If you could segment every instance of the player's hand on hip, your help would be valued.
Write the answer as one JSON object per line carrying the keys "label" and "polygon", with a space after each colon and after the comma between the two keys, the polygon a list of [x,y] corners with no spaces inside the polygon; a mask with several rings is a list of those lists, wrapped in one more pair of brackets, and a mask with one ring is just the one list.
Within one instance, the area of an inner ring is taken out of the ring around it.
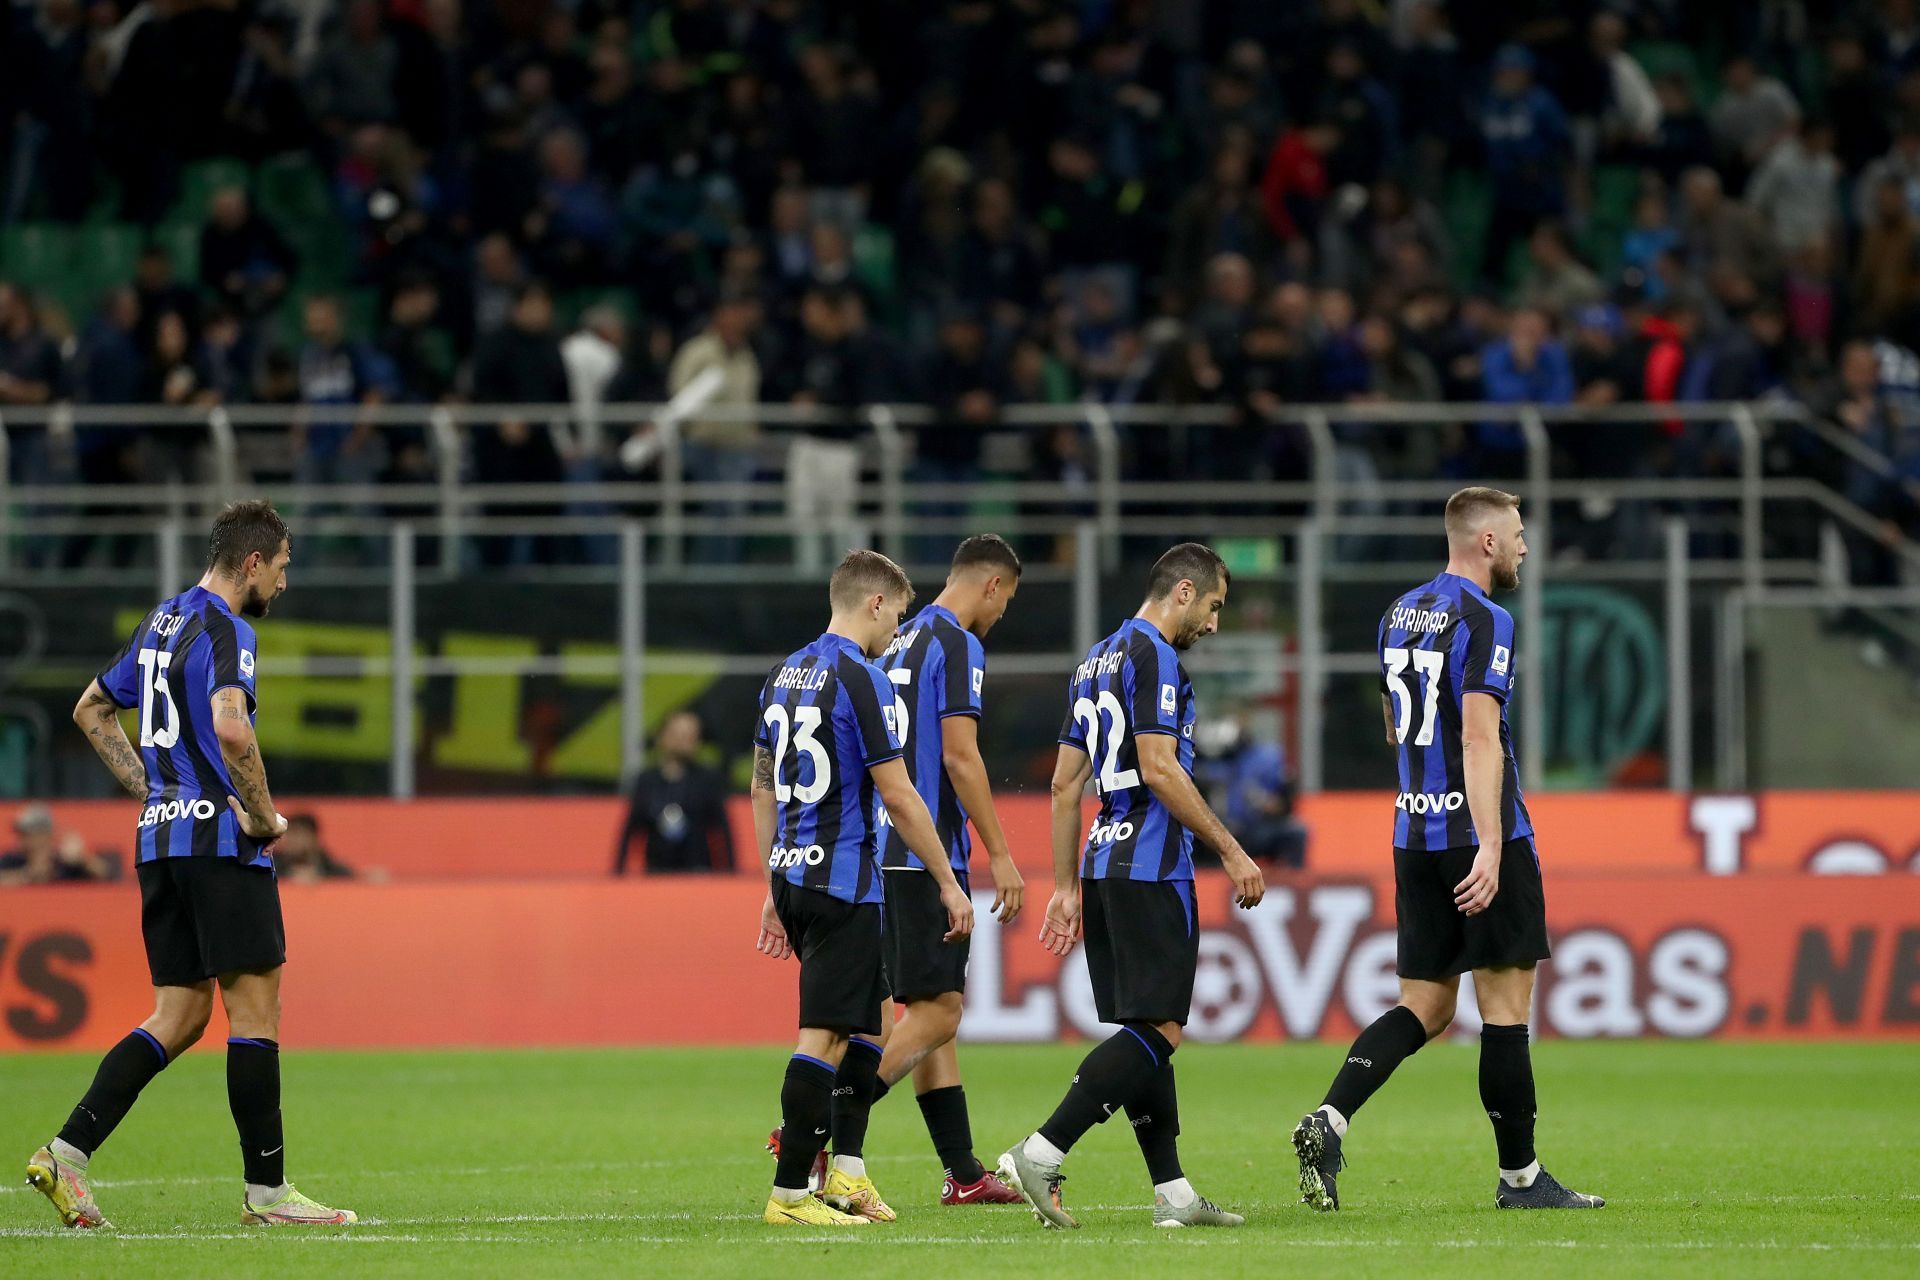
{"label": "player's hand on hip", "polygon": [[1080,892],[1077,886],[1071,889],[1056,889],[1047,905],[1039,938],[1043,948],[1053,955],[1063,958],[1070,954],[1082,935],[1082,908]]}
{"label": "player's hand on hip", "polygon": [[236,814],[242,831],[251,838],[262,840],[275,840],[287,831],[288,823],[285,817],[276,812],[270,826],[265,827],[248,811],[241,805],[236,796],[228,795],[229,808]]}
{"label": "player's hand on hip", "polygon": [[956,884],[952,888],[942,889],[940,897],[949,919],[949,930],[943,937],[943,942],[952,942],[968,937],[974,929],[974,911],[970,896]]}
{"label": "player's hand on hip", "polygon": [[1223,864],[1233,882],[1235,894],[1235,903],[1243,909],[1250,909],[1258,904],[1264,897],[1265,887],[1264,874],[1253,860],[1242,853],[1235,860]]}
{"label": "player's hand on hip", "polygon": [[1456,887],[1456,907],[1467,916],[1477,915],[1486,909],[1498,892],[1502,848],[1500,844],[1482,842],[1467,877]]}
{"label": "player's hand on hip", "polygon": [[756,950],[776,960],[786,959],[794,953],[783,925],[774,907],[772,896],[770,892],[763,902],[759,933],[755,946]]}
{"label": "player's hand on hip", "polygon": [[1009,857],[1003,860],[995,860],[991,866],[996,892],[993,909],[996,918],[1003,924],[1010,924],[1019,916],[1024,904],[1024,879]]}

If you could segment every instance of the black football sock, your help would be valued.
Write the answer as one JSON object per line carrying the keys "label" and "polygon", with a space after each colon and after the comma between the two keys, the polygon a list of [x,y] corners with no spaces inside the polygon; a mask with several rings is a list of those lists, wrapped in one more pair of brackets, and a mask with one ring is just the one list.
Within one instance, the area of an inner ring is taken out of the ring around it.
{"label": "black football sock", "polygon": [[1065,1097],[1038,1133],[1062,1152],[1069,1150],[1093,1125],[1102,1123],[1144,1093],[1156,1073],[1170,1060],[1174,1047],[1151,1025],[1124,1024],[1121,1030],[1094,1048],[1083,1060]]}
{"label": "black football sock", "polygon": [[963,1187],[980,1181],[984,1171],[974,1153],[968,1112],[963,1086],[957,1085],[930,1090],[918,1096],[918,1103],[934,1146],[946,1173]]}
{"label": "black football sock", "polygon": [[282,1124],[279,1046],[273,1039],[229,1037],[227,1056],[227,1080],[230,1108],[241,1142],[246,1183],[273,1189],[284,1184],[284,1144]]}
{"label": "black football sock", "polygon": [[776,1187],[792,1191],[802,1191],[807,1187],[814,1162],[825,1145],[831,1118],[835,1069],[823,1060],[796,1053],[789,1060],[781,1093],[782,1136],[774,1183]]}
{"label": "black football sock", "polygon": [[1530,1063],[1529,1030],[1527,1024],[1509,1025],[1486,1024],[1482,1027],[1479,1072],[1480,1097],[1494,1129],[1501,1169],[1517,1171],[1528,1168],[1535,1160],[1534,1132],[1536,1115],[1536,1090]]}
{"label": "black football sock", "polygon": [[1177,1092],[1173,1068],[1167,1062],[1155,1074],[1146,1092],[1127,1105],[1127,1112],[1153,1184],[1157,1186],[1183,1177],[1177,1146],[1179,1127]]}
{"label": "black football sock", "polygon": [[1397,1067],[1426,1044],[1427,1034],[1419,1017],[1403,1005],[1396,1005],[1365,1028],[1353,1043],[1323,1102],[1350,1120],[1360,1107],[1382,1086]]}
{"label": "black football sock", "polygon": [[878,1066],[883,1052],[880,1045],[856,1036],[851,1038],[835,1079],[832,1094],[831,1120],[833,1153],[837,1157],[859,1158],[863,1156],[864,1140],[868,1129]]}
{"label": "black football sock", "polygon": [[89,1155],[103,1144],[131,1108],[142,1090],[168,1063],[167,1053],[155,1037],[138,1027],[113,1046],[102,1059],[90,1087],[56,1137]]}
{"label": "black football sock", "polygon": [[890,1092],[892,1086],[876,1074],[874,1080],[871,1101],[876,1104]]}

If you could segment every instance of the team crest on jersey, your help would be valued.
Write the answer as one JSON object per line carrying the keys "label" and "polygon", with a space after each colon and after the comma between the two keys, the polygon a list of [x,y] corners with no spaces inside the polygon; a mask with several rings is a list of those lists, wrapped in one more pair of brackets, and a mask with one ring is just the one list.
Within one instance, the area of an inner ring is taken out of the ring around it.
{"label": "team crest on jersey", "polygon": [[1177,709],[1177,691],[1176,686],[1169,684],[1163,684],[1161,688],[1160,704],[1163,712],[1171,714]]}
{"label": "team crest on jersey", "polygon": [[238,663],[241,674],[248,678],[253,678],[255,670],[255,657],[251,650],[240,649]]}
{"label": "team crest on jersey", "polygon": [[1510,648],[1503,646],[1495,645],[1493,648],[1490,668],[1494,673],[1507,674],[1510,666]]}
{"label": "team crest on jersey", "polygon": [[982,693],[984,671],[980,668],[971,668],[972,693],[975,698],[980,697]]}

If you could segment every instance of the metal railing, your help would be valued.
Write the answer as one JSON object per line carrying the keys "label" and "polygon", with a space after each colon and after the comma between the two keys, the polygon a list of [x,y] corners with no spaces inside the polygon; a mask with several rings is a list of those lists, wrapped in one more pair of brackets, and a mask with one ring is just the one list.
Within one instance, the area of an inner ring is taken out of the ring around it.
{"label": "metal railing", "polygon": [[[1103,612],[1101,575],[1120,566],[1125,540],[1170,534],[1253,534],[1279,540],[1293,552],[1280,578],[1292,589],[1297,647],[1276,654],[1272,673],[1297,683],[1293,725],[1302,790],[1318,790],[1324,778],[1328,680],[1374,671],[1376,654],[1330,649],[1323,599],[1327,578],[1407,583],[1428,561],[1339,557],[1336,542],[1354,536],[1421,539],[1438,551],[1433,509],[1458,483],[1440,478],[1372,479],[1361,489],[1340,474],[1338,428],[1356,424],[1403,432],[1488,420],[1519,426],[1524,448],[1523,494],[1533,551],[1517,606],[1522,636],[1542,637],[1547,583],[1580,580],[1594,569],[1553,554],[1555,513],[1591,500],[1655,505],[1659,535],[1651,554],[1606,563],[1606,576],[1663,582],[1665,673],[1671,691],[1690,683],[1694,592],[1703,585],[1724,591],[1714,637],[1722,655],[1742,647],[1744,614],[1780,588],[1838,593],[1813,563],[1767,555],[1768,512],[1796,503],[1825,525],[1877,537],[1875,520],[1811,478],[1765,476],[1761,456],[1767,430],[1794,430],[1856,462],[1857,441],[1834,440],[1796,404],[1626,405],[1607,410],[1485,405],[1303,406],[1275,416],[1268,427],[1300,429],[1311,465],[1303,481],[1229,482],[1126,475],[1126,435],[1228,425],[1229,412],[1217,406],[1010,405],[997,431],[1079,428],[1093,455],[1086,484],[1006,480],[971,486],[917,480],[911,467],[917,434],[938,425],[925,406],[873,405],[855,414],[872,491],[859,513],[903,561],[921,536],[972,531],[976,518],[924,514],[920,509],[990,496],[1013,506],[993,522],[1007,532],[1052,533],[1071,538],[1072,622],[1060,651],[995,658],[997,673],[1065,671],[1113,620]],[[385,582],[389,595],[390,658],[310,658],[262,673],[386,675],[394,698],[389,788],[396,797],[414,793],[415,687],[420,678],[486,672],[618,676],[622,769],[640,765],[646,675],[675,670],[675,658],[648,654],[648,582],[763,574],[770,568],[688,564],[688,544],[704,535],[795,533],[782,513],[715,514],[709,504],[745,498],[780,506],[781,481],[727,484],[687,479],[680,450],[682,423],[655,405],[607,405],[601,421],[617,427],[652,424],[661,437],[658,474],[644,480],[556,485],[477,484],[468,479],[465,430],[507,419],[562,422],[571,406],[389,406],[349,412],[376,425],[424,426],[435,458],[433,483],[363,487],[267,485],[280,501],[348,508],[301,518],[301,534],[340,532],[389,541],[386,554],[356,573]],[[202,511],[245,490],[247,435],[312,420],[313,410],[243,406],[211,412],[58,406],[8,412],[0,424],[0,576],[6,576],[24,539],[130,531],[155,539],[154,585],[169,595],[189,577],[181,542]],[[564,571],[618,586],[615,658],[416,656],[415,594],[423,581],[459,579],[463,540],[564,532],[609,540],[615,551],[601,564]],[[213,465],[196,485],[8,484],[6,455],[23,431],[70,432],[76,428],[204,430]],[[1714,427],[1738,451],[1736,474],[1712,478],[1672,476],[1582,477],[1555,474],[1554,437],[1558,431],[1666,421]],[[1724,785],[1742,782],[1743,693],[1724,661],[1712,687],[1717,775]],[[768,406],[731,414],[709,405],[700,420],[752,420],[769,429],[769,472],[779,475],[779,435],[850,418],[834,411]],[[1545,778],[1544,724],[1546,681],[1523,680],[1517,709],[1524,784],[1537,788]],[[1696,777],[1693,720],[1684,708],[1669,711],[1664,742],[1669,785],[1685,790]],[[1692,540],[1709,523],[1733,555],[1697,556]],[[722,665],[741,674],[762,671],[778,654],[729,655]],[[422,565],[415,553],[418,537],[436,537],[438,564]],[[589,514],[526,515],[526,507],[595,507]],[[1361,497],[1405,514],[1359,514],[1349,508]],[[432,515],[396,518],[380,512],[405,505]],[[1896,549],[1909,566],[1920,567],[1920,555],[1905,544]],[[1202,673],[1214,664],[1201,651],[1191,664]]]}
{"label": "metal railing", "polygon": [[[246,465],[247,445],[261,432],[324,421],[422,429],[433,456],[432,478],[392,484],[314,486],[289,483],[293,460],[286,456],[264,471],[274,495],[295,506],[345,506],[351,522],[383,509],[429,510],[449,569],[463,537],[538,508],[648,510],[662,565],[684,564],[688,538],[714,533],[783,534],[791,522],[778,512],[740,514],[741,505],[782,506],[780,437],[827,425],[861,431],[862,468],[874,481],[856,508],[883,548],[903,555],[909,528],[948,530],[924,508],[961,505],[986,493],[1015,507],[1006,517],[1017,530],[1069,534],[1090,508],[1101,540],[1102,564],[1117,564],[1122,534],[1193,526],[1192,518],[1165,516],[1169,502],[1203,500],[1219,532],[1258,532],[1277,505],[1309,512],[1327,528],[1356,529],[1348,505],[1365,498],[1415,504],[1444,498],[1454,484],[1442,479],[1385,478],[1357,486],[1341,476],[1336,428],[1353,426],[1417,433],[1470,422],[1518,426],[1524,443],[1523,491],[1539,544],[1559,502],[1593,498],[1722,505],[1733,511],[1745,587],[1764,591],[1762,538],[1769,501],[1807,502],[1840,524],[1868,533],[1874,522],[1828,489],[1809,481],[1763,476],[1763,429],[1803,432],[1810,445],[1858,466],[1886,465],[1879,455],[1815,420],[1797,403],[1771,402],[1584,407],[1474,404],[1293,406],[1265,421],[1266,430],[1299,429],[1307,445],[1308,475],[1302,481],[1193,481],[1181,476],[1128,476],[1124,432],[1184,434],[1236,421],[1228,407],[1215,405],[1009,405],[988,435],[1014,436],[1065,426],[1078,428],[1093,457],[1086,484],[996,478],[989,487],[916,479],[912,465],[918,436],[941,426],[926,405],[874,405],[851,411],[777,405],[702,407],[700,421],[761,426],[767,480],[727,483],[689,478],[684,459],[685,420],[656,404],[610,404],[598,414],[608,428],[651,428],[659,442],[654,472],[648,478],[558,484],[480,483],[471,478],[466,431],[510,419],[563,426],[574,417],[569,405],[350,406],[328,411],[301,406],[237,406],[200,410],[155,406],[10,407],[0,419],[0,557],[10,556],[25,511],[37,533],[69,535],[138,527],[156,514],[202,509],[259,486]],[[203,432],[210,463],[202,482],[114,485],[108,493],[42,468],[31,484],[18,483],[6,463],[14,439],[32,431],[58,442],[78,429]],[[1650,422],[1719,428],[1738,450],[1737,476],[1720,478],[1649,475],[1600,479],[1554,474],[1555,434]],[[553,533],[588,533],[607,524],[601,514],[545,516]]]}

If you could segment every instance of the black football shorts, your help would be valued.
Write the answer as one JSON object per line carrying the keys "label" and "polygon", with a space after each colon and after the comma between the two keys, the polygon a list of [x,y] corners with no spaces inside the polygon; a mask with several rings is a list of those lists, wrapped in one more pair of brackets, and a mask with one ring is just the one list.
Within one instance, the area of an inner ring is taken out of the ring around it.
{"label": "black football shorts", "polygon": [[1086,957],[1098,1015],[1103,1022],[1187,1023],[1197,967],[1199,938],[1192,881],[1154,881],[1108,878],[1083,880],[1082,897]]}
{"label": "black football shorts", "polygon": [[249,866],[227,857],[163,857],[137,866],[142,899],[142,926],[152,983],[156,986],[189,986],[223,974],[273,969],[285,963],[285,933],[275,873],[271,866]]}
{"label": "black football shorts", "polygon": [[877,903],[853,903],[779,879],[771,887],[775,909],[800,962],[799,1026],[871,1035],[880,1035],[882,1004],[887,994],[882,963],[881,906]]}
{"label": "black football shorts", "polygon": [[1454,904],[1455,890],[1470,872],[1477,850],[1470,846],[1431,851],[1394,850],[1399,977],[1436,980],[1483,968],[1526,967],[1550,957],[1541,873],[1532,837],[1521,837],[1503,845],[1498,892],[1486,910],[1469,918]]}
{"label": "black football shorts", "polygon": [[[907,1003],[965,990],[966,971],[970,952],[970,937],[950,942],[942,941],[950,925],[945,908],[941,905],[937,881],[923,869],[889,869],[883,872],[885,895],[883,934],[883,954],[889,989],[894,999]],[[965,871],[955,872],[963,892],[970,888]]]}

